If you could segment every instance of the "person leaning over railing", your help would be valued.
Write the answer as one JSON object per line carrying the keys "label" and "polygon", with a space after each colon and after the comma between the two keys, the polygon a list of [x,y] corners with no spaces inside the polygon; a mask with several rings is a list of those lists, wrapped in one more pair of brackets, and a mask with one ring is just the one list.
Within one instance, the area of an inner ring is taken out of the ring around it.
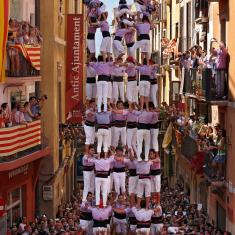
{"label": "person leaning over railing", "polygon": [[218,137],[215,144],[216,144],[216,146],[212,146],[211,145],[210,150],[217,149],[217,153],[213,160],[212,165],[213,168],[216,173],[215,177],[217,178],[215,179],[223,179],[225,176],[225,171],[226,153],[226,132],[222,127],[218,132]]}

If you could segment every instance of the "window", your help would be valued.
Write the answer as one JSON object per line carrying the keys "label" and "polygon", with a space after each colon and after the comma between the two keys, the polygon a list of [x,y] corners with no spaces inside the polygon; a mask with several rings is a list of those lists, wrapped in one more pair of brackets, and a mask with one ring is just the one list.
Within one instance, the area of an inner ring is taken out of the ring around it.
{"label": "window", "polygon": [[7,220],[8,226],[10,226],[20,218],[18,217],[22,217],[22,188],[18,188],[8,193],[7,200],[7,208],[6,206],[7,212]]}

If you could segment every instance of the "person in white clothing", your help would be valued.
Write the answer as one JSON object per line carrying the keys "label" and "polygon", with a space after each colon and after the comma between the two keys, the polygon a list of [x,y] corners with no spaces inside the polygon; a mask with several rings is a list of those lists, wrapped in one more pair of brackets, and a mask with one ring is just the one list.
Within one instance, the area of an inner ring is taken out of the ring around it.
{"label": "person in white clothing", "polygon": [[94,165],[94,163],[90,162],[89,161],[94,158],[94,154],[95,150],[93,145],[90,145],[89,147],[88,154],[83,156],[83,175],[84,185],[82,201],[85,202],[87,198],[89,192],[94,193],[95,183]]}
{"label": "person in white clothing", "polygon": [[[88,102],[91,100],[96,98],[97,89],[96,80],[96,72],[94,68],[88,63],[86,67],[86,78],[87,76],[86,83],[86,98]],[[96,58],[94,57],[93,57],[89,60],[92,62],[97,62]]]}
{"label": "person in white clothing", "polygon": [[133,208],[132,209],[133,212],[135,216],[137,221],[137,225],[136,234],[139,235],[150,235],[151,219],[152,215],[154,214],[154,210],[148,209],[147,209],[146,205],[145,200],[142,200],[141,205],[141,209]]}
{"label": "person in white clothing", "polygon": [[95,109],[96,105],[94,100],[90,100],[92,101],[89,101],[89,107],[86,111],[85,114],[86,118],[85,116],[84,130],[86,138],[85,143],[85,153],[88,153],[88,148],[90,144],[94,144],[95,138]]}
{"label": "person in white clothing", "polygon": [[122,101],[118,101],[117,104],[117,109],[114,109],[113,112],[113,117],[112,115],[113,120],[114,130],[114,134],[113,139],[114,137],[113,143],[113,147],[117,147],[119,142],[119,138],[121,138],[122,146],[126,146],[126,122],[128,111],[124,110],[124,106]]}

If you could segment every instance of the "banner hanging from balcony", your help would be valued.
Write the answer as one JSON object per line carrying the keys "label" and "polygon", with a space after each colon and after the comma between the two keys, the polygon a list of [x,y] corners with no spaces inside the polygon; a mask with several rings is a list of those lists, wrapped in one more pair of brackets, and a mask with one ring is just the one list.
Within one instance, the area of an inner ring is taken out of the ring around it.
{"label": "banner hanging from balcony", "polygon": [[14,154],[31,148],[41,144],[41,121],[39,120],[26,124],[28,125],[21,125],[5,128],[0,128],[0,157],[4,157],[13,155]]}
{"label": "banner hanging from balcony", "polygon": [[0,59],[0,83],[5,81],[5,73],[6,55],[6,45],[8,34],[8,24],[9,6],[9,0],[1,0],[0,3],[0,54],[1,52]]}
{"label": "banner hanging from balcony", "polygon": [[31,65],[35,70],[40,70],[40,60],[41,48],[40,46],[36,46],[24,44],[16,44],[10,47],[13,48],[14,48],[20,51],[24,57]]}
{"label": "banner hanging from balcony", "polygon": [[85,49],[83,45],[83,14],[68,14],[67,17],[67,46],[66,81],[66,117],[67,122],[72,123],[79,123],[82,121],[83,103],[83,57],[85,53]]}

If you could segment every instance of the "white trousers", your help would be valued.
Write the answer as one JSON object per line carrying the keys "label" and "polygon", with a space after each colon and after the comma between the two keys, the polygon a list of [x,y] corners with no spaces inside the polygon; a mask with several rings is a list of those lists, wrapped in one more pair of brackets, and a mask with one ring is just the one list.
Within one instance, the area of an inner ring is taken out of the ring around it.
{"label": "white trousers", "polygon": [[142,53],[143,52],[150,54],[150,40],[143,39],[145,40],[136,41],[133,47],[131,47],[131,51],[135,51],[140,48]]}
{"label": "white trousers", "polygon": [[111,52],[111,37],[103,37],[102,40],[100,48],[100,52],[109,53]]}
{"label": "white trousers", "polygon": [[127,84],[126,97],[128,101],[129,102],[134,103],[132,102],[136,102],[138,94],[137,85],[137,81],[129,81]]}
{"label": "white trousers", "polygon": [[151,180],[149,179],[140,179],[138,180],[137,189],[137,197],[142,198],[142,197],[145,192],[145,197],[150,197],[151,195]]}
{"label": "white trousers", "polygon": [[109,82],[108,83],[108,97],[110,100],[112,104],[113,94],[113,85],[111,81]]}
{"label": "white trousers", "polygon": [[151,224],[151,226],[150,230],[152,235],[160,233],[163,227],[163,226],[162,222],[161,224]]}
{"label": "white trousers", "polygon": [[114,134],[113,139],[114,137],[113,146],[116,147],[117,147],[119,142],[119,138],[121,138],[122,147],[123,146],[127,145],[126,144],[126,127],[114,127]]}
{"label": "white trousers", "polygon": [[125,53],[125,48],[122,43],[122,42],[118,40],[114,40],[113,43],[113,53],[115,58],[116,58],[121,54]]}
{"label": "white trousers", "polygon": [[156,176],[151,176],[151,192],[155,193],[159,193],[161,190],[161,175],[154,175]]}
{"label": "white trousers", "polygon": [[126,219],[118,219],[114,217],[113,219],[115,226],[115,232],[119,234],[123,234],[123,235],[127,234],[127,223]]}
{"label": "white trousers", "polygon": [[95,127],[91,127],[91,126],[84,125],[84,130],[86,138],[85,143],[87,145],[94,144],[95,138]]}
{"label": "white trousers", "polygon": [[97,86],[96,83],[86,83],[86,96],[87,100],[95,99],[96,97],[97,90]]}
{"label": "white trousers", "polygon": [[85,234],[90,235],[94,234],[92,232],[93,223],[93,220],[90,221],[86,220],[80,220],[80,228],[81,226],[82,230],[86,232]]}
{"label": "white trousers", "polygon": [[96,206],[100,205],[100,193],[102,193],[103,202],[103,206],[106,206],[107,204],[108,189],[109,183],[108,178],[105,178],[95,177],[95,188]]}
{"label": "white trousers", "polygon": [[103,235],[107,235],[108,233],[107,229],[108,231],[108,229],[104,227],[95,227],[97,228],[93,228],[93,235],[100,235],[100,233]]}
{"label": "white trousers", "polygon": [[138,176],[129,176],[128,183],[128,189],[129,195],[134,194],[136,194],[138,180]]}
{"label": "white trousers", "polygon": [[113,176],[113,172],[109,174],[111,175],[108,177],[109,183],[108,193],[112,192],[113,188],[114,181]]}
{"label": "white trousers", "polygon": [[91,53],[95,53],[96,50],[94,49],[96,48],[95,45],[95,40],[93,39],[87,39],[87,46],[90,52]]}
{"label": "white trousers", "polygon": [[125,193],[126,189],[125,191],[126,174],[125,172],[121,172],[117,173],[118,172],[113,172],[113,176],[115,191],[118,195]]}
{"label": "white trousers", "polygon": [[139,86],[139,94],[140,96],[149,97],[150,93],[150,82],[148,81],[142,81],[144,80],[140,81]]}
{"label": "white trousers", "polygon": [[137,139],[137,128],[127,128],[126,135],[128,136],[126,137],[128,149],[133,149],[137,154],[137,147],[136,149]]}
{"label": "white trousers", "polygon": [[134,45],[131,47],[127,47],[127,57],[130,56],[134,58],[136,58],[136,50],[132,50],[134,49],[132,48]]}
{"label": "white trousers", "polygon": [[152,84],[154,85],[150,85],[150,101],[152,101],[154,105],[155,108],[157,108],[158,104],[157,96],[158,88],[158,84]]}
{"label": "white trousers", "polygon": [[145,160],[148,160],[149,151],[150,147],[150,130],[144,129],[138,129],[137,132],[137,160],[140,161],[141,161],[141,155],[142,151],[143,141],[145,142]]}
{"label": "white trousers", "polygon": [[153,148],[157,153],[159,150],[158,136],[159,134],[159,128],[157,129],[150,129],[151,143],[151,148]]}
{"label": "white trousers", "polygon": [[97,152],[100,153],[101,153],[101,149],[103,145],[103,148],[104,152],[108,152],[109,142],[109,129],[98,129],[97,134]]}
{"label": "white trousers", "polygon": [[83,171],[83,177],[84,183],[83,196],[82,200],[84,203],[87,199],[88,192],[92,192],[90,193],[94,194],[95,184],[95,176],[94,171]]}
{"label": "white trousers", "polygon": [[108,90],[108,86],[109,82],[105,81],[98,81],[97,84],[97,98],[98,96],[97,102],[98,112],[101,112],[101,107],[103,101],[104,107],[104,112],[108,111],[107,110],[107,106]]}
{"label": "white trousers", "polygon": [[137,235],[149,235],[150,233],[150,228],[137,228],[136,231]]}
{"label": "white trousers", "polygon": [[120,96],[120,98],[124,103],[124,82],[113,82],[113,98],[115,101],[116,102],[117,102],[119,98]]}

